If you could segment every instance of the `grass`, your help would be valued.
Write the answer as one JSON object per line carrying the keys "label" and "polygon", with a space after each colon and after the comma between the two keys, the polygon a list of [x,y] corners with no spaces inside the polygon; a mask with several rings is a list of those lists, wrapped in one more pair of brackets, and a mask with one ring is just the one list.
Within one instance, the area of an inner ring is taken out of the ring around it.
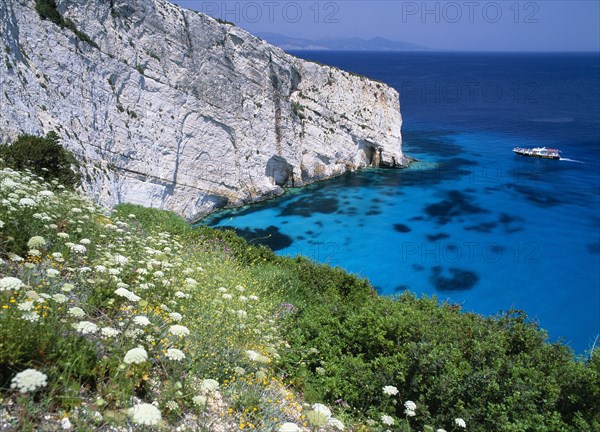
{"label": "grass", "polygon": [[[152,427],[169,430],[181,425],[208,431],[218,425],[236,429],[242,424],[264,430],[275,430],[283,420],[301,421],[300,406],[273,367],[283,343],[275,320],[276,303],[249,269],[236,263],[221,243],[202,239],[181,219],[170,213],[125,205],[111,213],[75,194],[30,173],[1,169],[0,248],[1,257],[0,378],[3,429],[35,430],[43,416],[50,415],[49,425],[58,425],[65,416],[79,430],[100,430],[115,426],[134,426],[138,419],[129,411],[141,402],[156,403],[162,416]],[[18,373],[31,368],[47,375],[47,385],[24,393],[10,387]],[[127,362],[128,351],[140,347],[148,357],[139,363]],[[218,381],[219,387],[207,390],[202,386],[206,379]],[[186,358],[172,360],[173,349],[180,350]],[[16,278],[20,284],[9,286],[6,278]],[[259,353],[258,361],[247,352]]]}
{"label": "grass", "polygon": [[268,248],[251,246],[231,232],[191,226],[172,213],[124,203],[112,210],[101,208],[55,181],[48,182],[31,172],[11,170],[0,163],[0,397],[0,430],[36,430],[40,428],[59,429],[68,421],[74,430],[177,430],[335,431],[340,430],[362,431],[461,430],[464,421],[469,431],[580,431],[600,429],[600,358],[596,350],[577,360],[562,344],[545,344],[545,333],[515,310],[490,318],[460,312],[461,307],[407,294],[397,298],[379,298],[368,281],[306,259],[278,257]]}

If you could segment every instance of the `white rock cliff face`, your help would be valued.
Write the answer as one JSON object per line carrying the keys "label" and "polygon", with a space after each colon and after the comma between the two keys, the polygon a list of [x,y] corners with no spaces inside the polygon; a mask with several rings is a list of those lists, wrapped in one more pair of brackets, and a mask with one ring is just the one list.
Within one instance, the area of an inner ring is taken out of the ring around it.
{"label": "white rock cliff face", "polygon": [[385,85],[332,68],[300,60],[236,27],[220,23],[207,16],[171,4],[164,0],[57,0],[58,11],[97,44],[97,48],[77,38],[73,32],[37,16],[34,0],[1,0],[0,9],[0,142],[9,142],[22,133],[41,135],[56,129],[64,144],[85,163],[86,192],[107,205],[130,202],[172,210],[193,221],[216,208],[257,201],[283,193],[283,187],[298,186],[367,166],[401,166],[406,163],[401,148],[401,121],[398,92]]}

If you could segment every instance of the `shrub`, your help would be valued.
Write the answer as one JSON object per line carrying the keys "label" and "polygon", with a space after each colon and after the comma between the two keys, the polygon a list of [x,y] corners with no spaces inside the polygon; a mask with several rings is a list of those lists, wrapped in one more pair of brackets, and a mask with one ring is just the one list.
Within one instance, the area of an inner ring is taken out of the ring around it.
{"label": "shrub", "polygon": [[10,145],[0,147],[0,156],[9,167],[18,170],[28,169],[38,175],[49,181],[56,180],[65,186],[72,189],[80,183],[81,175],[78,171],[80,166],[72,153],[61,146],[59,142],[60,138],[55,132],[50,132],[44,137],[38,137],[26,134],[19,136],[15,142]]}
{"label": "shrub", "polygon": [[[521,311],[513,310],[490,317],[461,312],[459,305],[441,304],[437,298],[418,298],[410,293],[392,299],[378,296],[368,281],[349,274],[341,269],[314,263],[304,258],[279,257],[244,242],[233,233],[199,227],[204,236],[222,239],[240,264],[251,265],[253,274],[275,295],[279,295],[284,336],[291,348],[282,353],[280,368],[304,394],[309,402],[323,401],[333,406],[347,404],[356,420],[380,419],[381,415],[390,415],[399,423],[410,424],[411,430],[452,429],[455,418],[464,418],[470,431],[538,430],[545,431],[600,430],[600,414],[593,408],[600,405],[600,355],[596,349],[586,358],[575,359],[571,350],[562,344],[545,342],[547,335]],[[415,417],[407,418],[403,405],[407,400],[416,401],[418,408]],[[384,394],[382,388],[390,385],[397,387],[400,393],[394,398]]]}
{"label": "shrub", "polygon": [[46,20],[46,19],[63,28],[67,28],[73,32],[77,37],[80,40],[98,49],[99,47],[87,34],[77,29],[76,25],[72,20],[64,18],[57,9],[56,0],[36,0],[35,10],[42,19]]}

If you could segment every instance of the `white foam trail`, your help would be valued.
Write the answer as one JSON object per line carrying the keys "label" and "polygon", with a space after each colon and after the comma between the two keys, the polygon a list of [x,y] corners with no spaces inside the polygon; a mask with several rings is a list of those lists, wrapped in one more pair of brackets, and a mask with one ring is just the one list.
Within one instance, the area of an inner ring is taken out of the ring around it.
{"label": "white foam trail", "polygon": [[567,158],[560,157],[562,158],[558,159],[562,161],[573,162],[578,163],[585,164],[586,162],[575,160]]}

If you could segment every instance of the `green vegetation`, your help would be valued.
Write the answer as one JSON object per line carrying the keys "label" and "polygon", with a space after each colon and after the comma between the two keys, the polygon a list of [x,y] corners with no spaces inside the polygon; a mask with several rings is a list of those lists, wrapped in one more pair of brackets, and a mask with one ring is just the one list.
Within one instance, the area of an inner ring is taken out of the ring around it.
{"label": "green vegetation", "polygon": [[142,75],[144,75],[144,69],[142,65],[140,64],[136,64],[136,65],[135,69]]}
{"label": "green vegetation", "polygon": [[306,115],[304,113],[304,111],[305,107],[301,104],[299,102],[293,101],[291,106],[294,113],[300,120],[306,119]]}
{"label": "green vegetation", "polygon": [[224,20],[220,18],[215,18],[218,23],[233,26],[235,26],[235,23],[225,20]]}
{"label": "green vegetation", "polygon": [[10,145],[4,146],[0,146],[0,156],[9,167],[18,170],[28,169],[37,175],[42,177],[47,181],[56,180],[61,184],[71,189],[79,185],[81,177],[79,170],[80,166],[72,153],[64,148],[60,143],[60,137],[54,132],[50,132],[44,137],[38,137],[26,134],[19,136],[15,142]]}
{"label": "green vegetation", "polygon": [[509,311],[490,318],[462,312],[459,307],[406,293],[396,298],[378,297],[369,282],[340,270],[299,258],[278,257],[266,247],[250,245],[230,231],[191,226],[172,213],[125,204],[110,212],[28,171],[15,171],[0,165],[0,367],[0,401],[7,407],[3,422],[14,430],[35,430],[47,414],[44,427],[57,430],[65,417],[78,430],[102,430],[116,425],[168,431],[184,425],[191,430],[299,431],[298,424],[319,432],[343,430],[362,431],[425,431],[444,430],[493,431],[600,431],[600,357],[597,350],[575,360],[568,347],[544,342],[546,335],[520,311]]}
{"label": "green vegetation", "polygon": [[52,22],[62,28],[67,28],[73,32],[77,37],[80,40],[98,49],[99,47],[87,34],[77,29],[76,25],[72,20],[64,18],[57,9],[56,0],[35,0],[35,7],[36,11],[41,18]]}

